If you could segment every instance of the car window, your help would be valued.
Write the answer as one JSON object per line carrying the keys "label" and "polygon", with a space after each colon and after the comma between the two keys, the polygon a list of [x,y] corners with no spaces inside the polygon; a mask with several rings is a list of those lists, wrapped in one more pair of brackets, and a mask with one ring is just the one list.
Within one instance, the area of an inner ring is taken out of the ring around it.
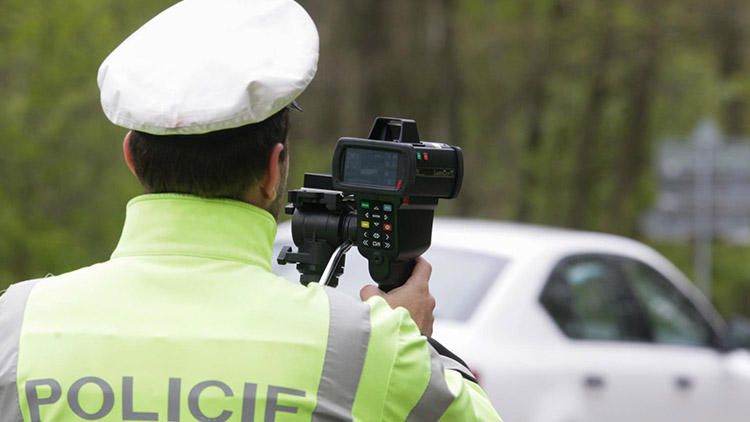
{"label": "car window", "polygon": [[541,303],[563,332],[568,336],[575,339],[602,340],[647,340],[648,334],[639,320],[633,299],[627,290],[620,272],[608,257],[591,255],[566,258],[560,262],[552,272],[540,297]]}
{"label": "car window", "polygon": [[634,291],[645,310],[654,341],[659,343],[698,346],[713,346],[717,344],[717,336],[708,323],[688,298],[681,292],[665,277],[657,271],[644,263],[631,259],[621,258],[621,264],[631,283]]}
{"label": "car window", "polygon": [[[435,317],[438,318],[462,321],[468,320],[508,262],[506,258],[458,249],[435,246],[429,249],[424,255],[433,267],[430,283],[430,290],[436,300]],[[338,289],[358,298],[360,289],[367,284],[372,283],[367,267],[367,261],[353,248],[347,255],[344,275],[340,278]],[[275,273],[298,284],[299,276],[294,265],[279,266],[274,262],[280,248],[276,246],[274,253],[273,269]]]}

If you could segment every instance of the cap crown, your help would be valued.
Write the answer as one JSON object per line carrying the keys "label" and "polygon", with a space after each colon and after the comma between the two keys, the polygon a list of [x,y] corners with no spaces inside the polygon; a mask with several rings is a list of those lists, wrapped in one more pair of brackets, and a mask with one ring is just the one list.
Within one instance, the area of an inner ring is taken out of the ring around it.
{"label": "cap crown", "polygon": [[172,134],[196,134],[237,127],[264,120],[291,103],[309,84],[317,69],[319,39],[313,21],[301,6],[292,0],[184,0],[159,14],[140,28],[118,46],[104,61],[99,69],[98,80],[104,113],[116,125],[157,135]]}

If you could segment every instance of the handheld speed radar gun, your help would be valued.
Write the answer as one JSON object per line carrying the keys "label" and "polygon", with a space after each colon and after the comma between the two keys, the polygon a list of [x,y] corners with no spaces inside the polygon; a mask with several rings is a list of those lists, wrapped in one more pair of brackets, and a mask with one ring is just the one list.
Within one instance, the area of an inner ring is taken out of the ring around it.
{"label": "handheld speed radar gun", "polygon": [[303,284],[314,282],[336,286],[345,264],[344,255],[353,244],[368,261],[370,274],[382,290],[388,291],[403,284],[412,272],[416,259],[430,247],[434,212],[440,198],[452,199],[459,194],[463,176],[463,157],[461,148],[445,144],[420,141],[415,120],[377,117],[368,138],[340,138],[334,151],[331,175],[305,174],[304,187],[289,192],[289,203],[285,211],[292,216],[292,237],[299,251],[293,252],[292,247],[283,248],[278,258],[279,264],[296,263]]}

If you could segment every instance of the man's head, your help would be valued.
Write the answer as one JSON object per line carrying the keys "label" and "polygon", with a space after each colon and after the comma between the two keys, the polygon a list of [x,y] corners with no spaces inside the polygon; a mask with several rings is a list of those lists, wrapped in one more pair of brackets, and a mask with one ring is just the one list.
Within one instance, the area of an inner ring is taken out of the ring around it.
{"label": "man's head", "polygon": [[285,108],[261,122],[199,135],[154,135],[137,131],[130,131],[124,141],[124,153],[129,166],[148,193],[182,193],[211,198],[228,198],[248,202],[267,210],[277,217],[281,207],[286,183],[288,160],[287,138],[289,127],[289,110]]}
{"label": "man's head", "polygon": [[132,169],[148,192],[177,192],[209,197],[222,197],[243,200],[274,212],[278,210],[286,176],[287,154],[285,147],[288,124],[288,108],[310,83],[317,70],[319,41],[317,31],[311,18],[295,0],[185,0],[174,5],[153,18],[120,44],[101,64],[98,75],[102,107],[107,117],[115,124],[131,130],[125,141],[125,152]]}

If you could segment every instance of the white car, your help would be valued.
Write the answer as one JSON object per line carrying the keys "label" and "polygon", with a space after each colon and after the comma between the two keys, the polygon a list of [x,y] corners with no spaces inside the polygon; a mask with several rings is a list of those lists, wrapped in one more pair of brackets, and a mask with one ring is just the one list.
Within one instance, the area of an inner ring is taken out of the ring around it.
{"label": "white car", "polygon": [[[750,351],[729,346],[733,336],[711,305],[669,261],[642,243],[612,235],[506,223],[452,219],[435,219],[432,246],[424,256],[434,266],[430,286],[437,301],[434,337],[470,365],[501,416],[508,422],[661,422],[750,421]],[[338,288],[357,297],[361,286],[370,281],[365,260],[354,248],[347,255],[345,272]],[[289,223],[280,225],[276,254],[282,245],[292,245]],[[293,265],[275,266],[275,272],[295,282],[300,280]]]}

